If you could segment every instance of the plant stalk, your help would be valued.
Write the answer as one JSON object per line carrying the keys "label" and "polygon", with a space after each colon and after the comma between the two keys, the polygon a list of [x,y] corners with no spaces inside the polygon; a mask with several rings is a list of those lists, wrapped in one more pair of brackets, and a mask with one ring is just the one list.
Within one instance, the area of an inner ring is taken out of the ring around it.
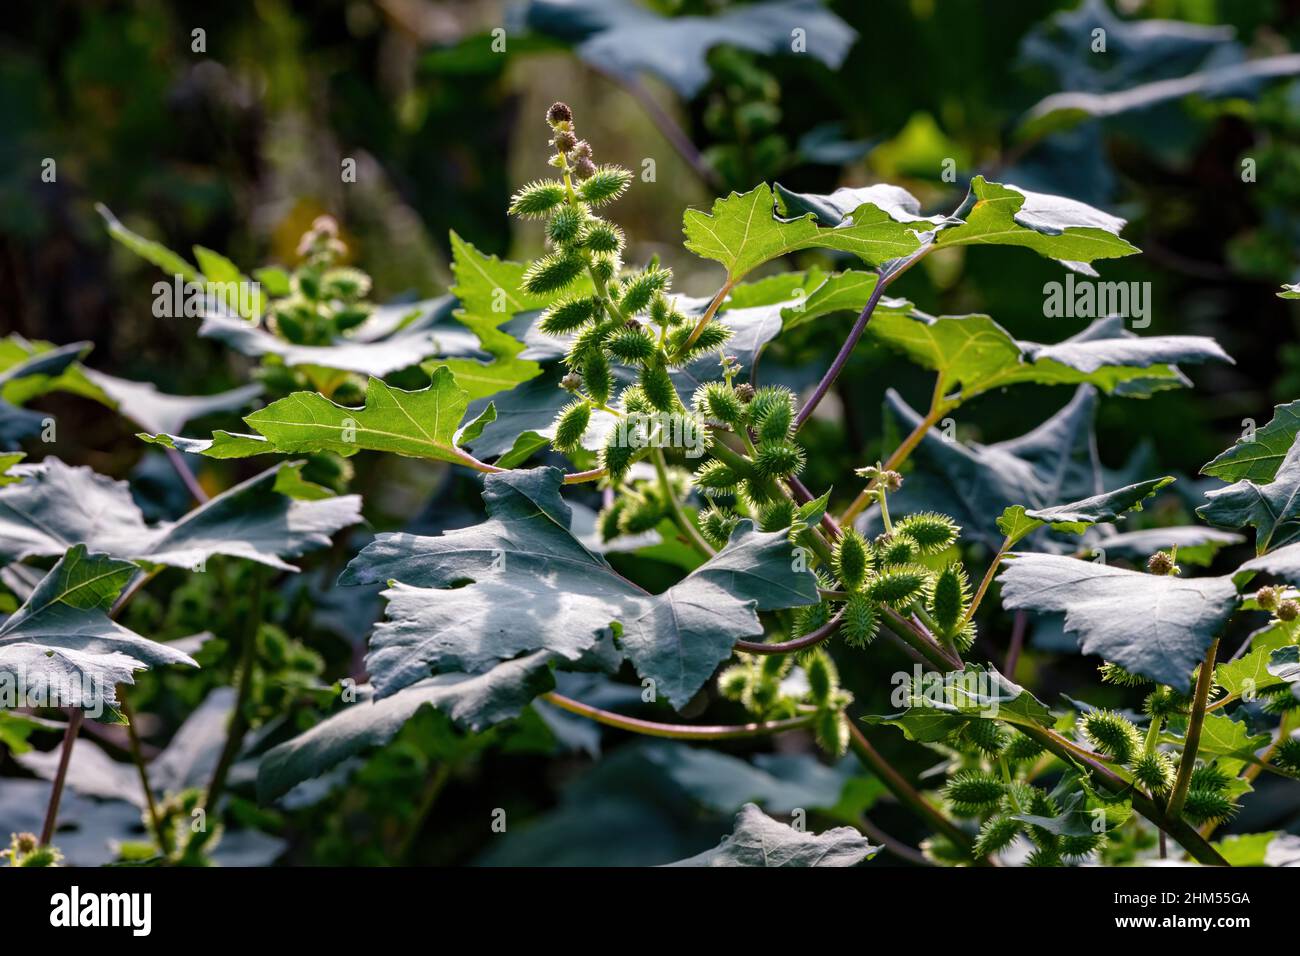
{"label": "plant stalk", "polygon": [[1194,694],[1193,706],[1189,719],[1188,726],[1176,781],[1167,806],[1167,812],[1170,817],[1180,818],[1190,784],[1204,721],[1209,693],[1213,682],[1214,663],[1219,641],[1217,637],[1210,645],[1200,669]]}
{"label": "plant stalk", "polygon": [[816,713],[781,720],[732,725],[683,725],[649,721],[613,713],[578,701],[555,692],[543,694],[542,699],[561,709],[611,727],[647,736],[681,740],[716,740],[750,738],[808,727],[815,719]]}
{"label": "plant stalk", "polygon": [[40,840],[40,846],[48,846],[56,829],[58,812],[74,745],[84,718],[83,711],[79,708],[69,708],[69,718],[62,744],[59,763],[52,786]]}

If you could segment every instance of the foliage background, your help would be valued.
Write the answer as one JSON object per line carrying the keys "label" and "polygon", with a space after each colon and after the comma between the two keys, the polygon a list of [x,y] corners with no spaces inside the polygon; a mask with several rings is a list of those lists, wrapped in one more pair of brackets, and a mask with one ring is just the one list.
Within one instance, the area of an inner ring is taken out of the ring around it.
{"label": "foliage background", "polygon": [[[234,387],[247,379],[248,362],[216,342],[195,337],[191,322],[151,316],[153,272],[110,242],[92,205],[103,201],[131,227],[181,250],[200,243],[244,264],[291,263],[299,234],[322,211],[338,216],[357,264],[375,277],[375,301],[439,294],[449,285],[447,233],[453,229],[486,251],[523,259],[539,251],[539,233],[509,224],[504,209],[513,186],[544,173],[538,121],[550,100],[570,101],[600,157],[638,169],[646,156],[657,160],[657,183],[638,184],[618,208],[637,262],[657,254],[677,269],[679,290],[706,296],[717,277],[681,252],[681,210],[707,204],[713,191],[676,154],[631,94],[582,64],[563,43],[511,32],[507,56],[489,52],[484,34],[510,20],[497,3],[411,0],[213,0],[201,3],[18,0],[0,33],[0,332],[59,342],[92,340],[91,366],[187,395]],[[1068,63],[1028,64],[1021,53],[1026,34],[1069,3],[960,0],[878,0],[829,4],[860,36],[837,73],[804,58],[757,58],[779,85],[779,132],[790,144],[821,123],[841,123],[843,139],[870,147],[844,166],[796,161],[776,178],[799,190],[894,180],[915,190],[929,209],[955,205],[968,173],[991,167],[1053,179],[1030,184],[1089,201],[1131,219],[1126,235],[1146,253],[1112,264],[1105,278],[1153,283],[1152,334],[1210,334],[1238,363],[1193,371],[1196,388],[1102,405],[1097,438],[1103,462],[1117,471],[1140,455],[1188,477],[1238,435],[1243,418],[1266,421],[1273,403],[1293,399],[1300,383],[1299,309],[1275,296],[1278,283],[1296,281],[1300,187],[1300,83],[1272,85],[1260,98],[1183,104],[1173,126],[1107,130],[1097,148],[1054,159],[1015,150],[1014,122],[1042,96],[1060,89]],[[575,861],[642,862],[687,855],[713,843],[722,818],[672,786],[643,746],[607,733],[606,759],[593,768],[590,755],[490,752],[449,786],[424,824],[420,802],[438,731],[419,720],[324,802],[262,822],[288,839],[284,861],[306,863]],[[1018,337],[1054,342],[1081,329],[1086,321],[1042,318],[1042,284],[1061,277],[1052,261],[976,249],[958,257],[933,256],[909,283],[906,294],[930,313],[988,312]],[[815,487],[881,454],[880,398],[887,383],[923,408],[925,379],[879,350],[860,348],[838,391],[834,420],[808,432]],[[476,481],[431,463],[363,457],[355,481],[373,528],[453,528],[475,520]],[[184,491],[123,423],[81,398],[51,394],[38,402],[60,418],[59,456],[140,483],[155,514],[183,505]],[[1290,0],[1132,0],[1125,14],[1229,25],[1252,51],[1282,52],[1300,45],[1300,3]],[[956,422],[961,438],[992,441],[1023,433],[1068,399],[1068,393],[1030,386],[986,398]],[[355,634],[324,626],[286,595],[283,621],[331,679],[345,672],[376,608],[342,607]],[[153,741],[164,741],[220,667],[186,686],[144,678]],[[1045,700],[1093,679],[1089,662],[1030,652],[1019,677]],[[213,595],[177,579],[172,603],[142,610],[167,637],[208,625]],[[703,145],[709,145],[708,94],[683,103],[651,78],[649,91]],[[810,335],[783,345],[777,360],[817,377],[839,341]],[[1295,806],[1263,804],[1236,827],[1298,826]],[[370,533],[356,528],[310,575],[323,582]],[[205,463],[202,480],[216,490],[244,476],[238,463]],[[884,804],[872,818],[905,839],[915,828],[904,812]],[[486,825],[493,807],[505,806],[518,833],[499,840]],[[955,186],[939,182],[937,157],[956,156],[963,174]],[[926,754],[898,743],[900,764],[922,771]],[[357,158],[359,182],[339,184],[340,158]],[[1257,158],[1260,182],[1242,183],[1240,158]],[[42,158],[57,158],[58,183],[39,182]],[[207,55],[190,52],[192,28],[206,29]],[[25,775],[8,760],[0,769],[5,779]]]}

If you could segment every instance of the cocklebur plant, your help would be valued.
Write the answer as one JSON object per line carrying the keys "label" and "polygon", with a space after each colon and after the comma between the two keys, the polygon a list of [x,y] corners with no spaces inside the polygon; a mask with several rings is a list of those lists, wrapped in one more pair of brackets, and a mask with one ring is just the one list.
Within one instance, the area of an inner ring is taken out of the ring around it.
{"label": "cocklebur plant", "polygon": [[[260,757],[257,788],[264,803],[399,734],[404,717],[435,711],[445,734],[475,749],[535,715],[534,701],[626,731],[694,743],[800,732],[833,757],[849,751],[930,829],[924,850],[938,863],[1132,861],[1157,855],[1156,827],[1171,841],[1169,852],[1220,864],[1208,829],[1231,817],[1258,771],[1291,774],[1295,714],[1280,691],[1293,685],[1296,605],[1291,588],[1242,599],[1249,578],[1267,573],[1292,583],[1290,517],[1250,506],[1251,500],[1285,501],[1293,469],[1277,438],[1291,417],[1264,434],[1264,456],[1248,450],[1214,468],[1236,484],[1212,494],[1212,520],[1259,528],[1260,556],[1227,577],[1196,576],[1216,546],[1239,539],[1194,528],[1144,528],[1137,571],[1065,555],[1100,548],[1122,555],[1124,533],[1108,530],[1172,480],[1159,478],[1106,491],[1090,429],[1099,391],[1130,399],[1188,383],[1177,364],[1226,359],[1213,341],[1193,336],[1132,336],[1108,320],[1055,347],[1015,339],[988,316],[929,316],[884,292],[936,249],[1012,244],[1073,267],[1138,251],[1118,235],[1124,222],[1075,202],[976,178],[952,215],[924,215],[909,193],[885,184],[815,196],[764,184],[684,214],[685,249],[726,273],[707,303],[676,296],[660,264],[626,265],[628,242],[607,208],[631,183],[626,171],[599,163],[566,105],[547,111],[553,174],[518,191],[511,211],[543,222],[546,249],[529,264],[499,260],[452,236],[458,323],[475,334],[492,360],[412,355],[399,385],[373,373],[357,406],[320,391],[297,392],[245,417],[250,433],[216,431],[209,440],[152,433],[147,441],[211,458],[369,452],[396,454],[482,474],[486,521],[437,535],[380,534],[348,563],[339,585],[385,587],[386,620],[369,635],[368,688],[302,733],[282,740]],[[929,411],[916,415],[893,395],[889,407],[909,430],[887,458],[842,469],[856,496],[835,514],[830,489],[809,489],[804,427],[864,340],[912,358],[936,376]],[[1142,711],[1074,702],[1052,709],[981,659],[1003,638],[991,595],[1007,609],[1055,611]],[[989,391],[1024,383],[1075,385],[1075,398],[1043,428],[1003,446],[964,446],[937,433],[943,415]],[[760,352],[784,330],[848,311],[857,316],[820,382],[800,392],[756,372]],[[634,675],[653,714],[631,718],[557,689],[568,672]],[[891,727],[943,756],[945,777],[911,783],[875,747]],[[1237,661],[1218,661],[1216,640],[1234,613],[1259,607],[1272,622]],[[807,252],[855,256],[866,267],[751,275],[779,258]],[[668,566],[671,583],[648,592],[632,564],[606,557],[601,545],[619,538],[639,557]],[[739,723],[697,724],[680,717],[712,703],[746,717]],[[532,321],[534,363],[501,327],[514,318]],[[894,684],[898,712],[873,716],[860,702]],[[887,657],[897,646],[916,662],[903,681]],[[574,503],[595,512],[595,535],[577,531]],[[402,387],[423,371],[427,388]]]}

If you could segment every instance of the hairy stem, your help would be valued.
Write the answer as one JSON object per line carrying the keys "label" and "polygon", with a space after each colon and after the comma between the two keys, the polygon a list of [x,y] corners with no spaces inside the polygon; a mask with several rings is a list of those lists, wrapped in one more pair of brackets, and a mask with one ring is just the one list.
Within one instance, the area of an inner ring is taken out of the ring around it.
{"label": "hairy stem", "polygon": [[652,454],[655,470],[664,496],[669,505],[673,520],[691,545],[707,558],[712,557],[716,552],[704,538],[685,512],[675,494],[668,477],[665,455],[662,447],[655,447]]}
{"label": "hairy stem", "polygon": [[806,635],[780,643],[763,643],[738,640],[735,645],[736,650],[759,655],[773,655],[790,653],[806,649],[823,643],[835,634],[839,627],[845,610],[841,608],[832,618],[820,627]]}
{"label": "hairy stem", "polygon": [[817,715],[812,713],[788,719],[735,725],[683,725],[649,721],[617,714],[575,700],[555,692],[543,694],[542,699],[561,709],[611,727],[647,736],[683,740],[715,740],[749,738],[809,727]]}
{"label": "hairy stem", "polygon": [[240,679],[224,745],[207,788],[204,805],[206,821],[215,819],[225,787],[229,771],[238,754],[248,727],[245,709],[251,693],[253,672],[256,662],[256,652],[262,617],[263,589],[265,573],[261,567],[254,567],[253,587],[240,654]]}
{"label": "hairy stem", "polygon": [[888,272],[881,272],[868,300],[834,360],[808,400],[796,416],[794,427],[796,431],[803,426],[838,378],[866,328],[876,307],[886,288],[926,254],[933,247],[928,244],[922,246],[906,258],[898,261]]}
{"label": "hairy stem", "polygon": [[692,347],[702,333],[704,329],[713,318],[728,294],[739,279],[729,277],[716,293],[690,335],[675,353],[679,356],[683,355]]}
{"label": "hairy stem", "polygon": [[980,583],[963,619],[963,625],[971,620],[982,601],[1002,561],[1012,544],[1011,539],[1007,537],[992,559],[988,568]]}
{"label": "hairy stem", "polygon": [[153,832],[164,855],[170,855],[172,851],[170,835],[164,831],[150,782],[146,765],[143,759],[139,737],[133,710],[125,693],[120,694],[120,707],[125,718],[128,737],[130,754],[139,778]]}
{"label": "hairy stem", "polygon": [[1194,694],[1194,698],[1176,781],[1170,796],[1167,809],[1168,815],[1175,818],[1180,818],[1189,787],[1204,721],[1209,693],[1213,682],[1214,663],[1219,641],[1217,637],[1210,645],[1200,669]]}
{"label": "hairy stem", "polygon": [[67,773],[74,745],[84,718],[83,711],[79,708],[70,708],[68,714],[69,718],[62,744],[60,758],[55,777],[53,781],[39,844],[43,846],[49,845],[56,828],[59,807],[66,780]]}

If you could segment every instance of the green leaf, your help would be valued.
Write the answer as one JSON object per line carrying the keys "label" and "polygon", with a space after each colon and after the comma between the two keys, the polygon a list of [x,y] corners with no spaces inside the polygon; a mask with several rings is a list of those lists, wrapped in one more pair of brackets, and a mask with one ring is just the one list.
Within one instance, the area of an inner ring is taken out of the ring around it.
{"label": "green leaf", "polygon": [[1185,692],[1189,691],[1192,671],[1201,660],[1213,639],[1218,636],[1237,607],[1237,592],[1229,577],[1184,578],[1141,573],[1083,560],[1047,554],[1011,554],[1000,577],[1003,604],[1007,609],[1065,613],[1064,630],[1078,634],[1082,652],[1101,656],[1131,672]]}
{"label": "green leaf", "polygon": [[108,614],[125,585],[140,571],[134,564],[91,552],[80,544],[68,550],[36,586],[21,607],[0,624],[0,663],[7,672],[24,674],[28,689],[45,680],[63,689],[73,698],[60,703],[96,712],[103,706],[116,707],[115,685],[133,682],[132,673],[151,665],[174,664],[198,665],[185,653],[140,636],[112,620]]}
{"label": "green leaf", "polygon": [[[361,450],[385,451],[409,457],[464,463],[464,457],[455,446],[454,437],[468,404],[467,393],[459,387],[451,370],[441,366],[432,374],[430,387],[412,392],[392,387],[375,377],[368,381],[364,407],[354,408],[337,404],[314,392],[297,392],[245,417],[244,421],[265,438],[272,451],[291,454],[330,451],[347,457]],[[184,445],[172,436],[154,436],[154,442],[213,457],[233,457],[264,453],[263,447],[252,437],[218,433],[209,446],[196,441]]]}
{"label": "green leaf", "polygon": [[1175,480],[1171,475],[1138,483],[1078,501],[1039,509],[1027,509],[1019,505],[1007,508],[996,522],[1012,546],[1035,529],[1048,524],[1055,530],[1073,534],[1080,534],[1093,525],[1121,520],[1125,512],[1142,509],[1142,502]]}
{"label": "green leaf", "polygon": [[283,560],[329,544],[332,533],[361,520],[359,496],[351,495],[321,500],[298,500],[284,492],[317,496],[319,488],[302,482],[298,464],[280,464],[220,494],[175,522],[147,526],[127,484],[101,476],[84,466],[72,467],[52,457],[29,470],[23,481],[0,489],[0,559],[6,562],[61,554],[74,544],[83,544],[117,558],[192,569],[216,554],[244,558],[284,570],[298,570]]}
{"label": "green leaf", "polygon": [[1286,299],[1300,299],[1300,283],[1295,284],[1288,284],[1283,286],[1281,291],[1277,293],[1278,297]]}
{"label": "green leaf", "polygon": [[1242,528],[1248,525],[1256,528],[1256,551],[1260,554],[1293,542],[1300,536],[1300,440],[1288,450],[1271,481],[1260,484],[1246,477],[1226,487],[1205,492],[1208,503],[1196,509],[1197,514],[1212,524],[1229,528]]}
{"label": "green leaf", "polygon": [[796,830],[769,817],[753,804],[747,804],[737,815],[733,831],[716,848],[669,865],[687,867],[841,867],[856,866],[874,857],[880,848],[872,845],[853,827],[837,827],[819,835]]}
{"label": "green leaf", "polygon": [[254,384],[211,395],[195,396],[180,396],[163,393],[150,383],[136,382],[111,376],[91,369],[85,369],[82,374],[103,393],[105,403],[139,426],[151,432],[162,433],[181,431],[189,421],[218,412],[238,409],[259,396],[263,390],[261,385]]}
{"label": "green leaf", "polygon": [[778,219],[773,212],[774,194],[765,182],[744,195],[735,193],[714,203],[711,213],[688,209],[684,216],[685,246],[696,255],[719,262],[727,269],[728,280],[734,282],[764,263],[785,254],[806,248],[829,248],[852,253],[870,264],[878,264],[914,252],[920,245],[916,221],[900,222],[890,212],[871,202],[863,202],[841,226],[819,228],[814,213],[808,212],[790,219]]}
{"label": "green leaf", "polygon": [[899,309],[874,313],[868,330],[876,339],[900,351],[919,364],[939,372],[939,389],[946,396],[959,390],[961,402],[991,390],[1017,384],[1093,384],[1107,392],[1143,397],[1155,391],[1181,387],[1188,383],[1174,362],[1232,361],[1212,339],[1198,336],[1135,336],[1124,328],[1122,318],[1100,318],[1079,334],[1053,346],[1014,339],[1004,328],[986,315],[932,317]]}
{"label": "green leaf", "polygon": [[429,677],[380,700],[365,692],[359,700],[298,736],[270,750],[259,764],[257,782],[259,800],[269,803],[303,781],[315,777],[348,758],[390,742],[417,711],[426,706],[443,713],[456,728],[476,734],[500,723],[516,718],[535,697],[555,687],[547,652],[539,652],[501,663],[477,677],[453,672]]}
{"label": "green leaf", "polygon": [[18,407],[26,401],[61,386],[77,366],[76,362],[90,350],[92,344],[83,342],[57,347],[41,342],[30,342],[15,334],[0,341],[0,448],[11,447],[20,440],[41,433],[48,414]]}
{"label": "green leaf", "polygon": [[1300,430],[1300,400],[1284,405],[1275,406],[1273,417],[1268,424],[1254,431],[1251,438],[1242,438],[1202,468],[1201,473],[1229,483],[1245,479],[1257,482],[1267,482],[1273,480]]}
{"label": "green leaf", "polygon": [[1215,848],[1230,866],[1264,866],[1268,849],[1278,831],[1269,831],[1264,833],[1246,834],[1234,834],[1227,836],[1213,844]]}
{"label": "green leaf", "polygon": [[1245,724],[1216,713],[1205,714],[1197,754],[1206,757],[1220,756],[1257,763],[1256,751],[1268,745],[1271,737],[1267,734],[1251,735]]}
{"label": "green leaf", "polygon": [[654,680],[656,693],[679,708],[687,703],[741,638],[757,637],[763,630],[755,612],[816,603],[816,581],[810,572],[793,569],[791,548],[783,532],[760,533],[744,521],[723,550],[661,595],[651,595],[621,576],[571,534],[571,512],[559,495],[563,475],[555,468],[489,474],[483,486],[489,521],[435,537],[381,534],[352,561],[339,580],[343,585],[394,582],[387,592],[389,617],[373,634],[366,663],[379,697],[387,696],[436,670],[480,673],[523,652],[546,649],[570,664],[594,655],[608,657],[616,623],[620,647],[642,676]]}
{"label": "green leaf", "polygon": [[1216,665],[1215,680],[1227,695],[1252,697],[1253,693],[1284,682],[1281,678],[1268,669],[1275,651],[1288,646],[1294,646],[1295,638],[1288,626],[1281,622],[1276,622],[1252,634],[1249,651],[1241,657]]}
{"label": "green leaf", "polygon": [[1095,260],[1132,255],[1140,250],[1118,236],[1126,221],[1080,202],[1063,197],[1029,191],[1012,185],[992,183],[977,175],[972,180],[967,198],[954,216],[962,224],[941,229],[935,241],[938,246],[985,244],[1023,246],[1041,255],[1067,263],[1088,263]]}
{"label": "green leaf", "polygon": [[162,271],[170,275],[179,275],[186,281],[200,281],[204,276],[181,256],[159,243],[146,239],[126,228],[104,204],[96,204],[95,209],[105,221],[107,230],[112,237],[141,258],[157,267]]}
{"label": "green leaf", "polygon": [[168,434],[151,435],[147,433],[139,433],[135,436],[147,443],[192,454],[199,454],[216,459],[244,458],[264,454],[275,454],[278,450],[263,436],[229,432],[224,430],[216,430],[211,439],[197,439]]}

